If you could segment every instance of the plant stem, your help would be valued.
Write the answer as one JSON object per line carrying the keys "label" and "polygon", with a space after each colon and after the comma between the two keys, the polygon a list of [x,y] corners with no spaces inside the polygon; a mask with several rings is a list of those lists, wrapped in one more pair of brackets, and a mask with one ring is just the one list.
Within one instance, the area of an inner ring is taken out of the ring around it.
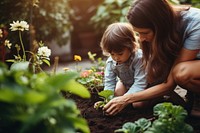
{"label": "plant stem", "polygon": [[26,61],[26,58],[24,45],[22,39],[22,35],[20,30],[19,32],[19,36],[22,49],[23,53],[23,60]]}
{"label": "plant stem", "polygon": [[55,75],[56,73],[57,65],[58,67],[59,57],[57,55],[54,59],[53,74]]}

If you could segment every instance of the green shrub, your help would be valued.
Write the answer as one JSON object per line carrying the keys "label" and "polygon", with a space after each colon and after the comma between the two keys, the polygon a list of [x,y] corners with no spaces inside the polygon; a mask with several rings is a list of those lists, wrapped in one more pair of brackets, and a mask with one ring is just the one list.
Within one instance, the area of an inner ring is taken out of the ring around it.
{"label": "green shrub", "polygon": [[133,0],[103,0],[103,1],[97,8],[96,14],[93,15],[90,22],[94,27],[97,31],[99,33],[103,33],[107,26],[112,23],[115,22],[123,22],[127,21],[126,18],[127,13],[130,5]]}
{"label": "green shrub", "polygon": [[[87,89],[75,81],[76,73],[72,72],[68,72],[64,74],[50,75],[46,73],[41,73],[33,74],[26,70],[20,69],[16,69],[8,70],[6,64],[0,63],[0,125],[0,132],[13,133],[71,133],[75,133],[79,131],[85,133],[90,133],[89,128],[85,119],[81,117],[80,112],[77,107],[74,101],[69,99],[65,99],[60,92],[62,90],[78,95],[84,98],[89,98],[90,94]],[[23,62],[19,62],[23,64]]]}

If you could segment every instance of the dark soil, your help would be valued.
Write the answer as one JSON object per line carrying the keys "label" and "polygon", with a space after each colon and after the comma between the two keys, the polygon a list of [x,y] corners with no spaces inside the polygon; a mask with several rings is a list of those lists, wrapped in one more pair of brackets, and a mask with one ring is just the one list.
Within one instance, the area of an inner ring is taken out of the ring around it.
{"label": "dark soil", "polygon": [[[83,99],[77,96],[73,96],[71,97],[76,103],[81,112],[82,116],[87,120],[91,133],[114,133],[115,130],[123,127],[122,126],[122,125],[127,122],[133,122],[141,118],[146,118],[152,120],[154,118],[152,112],[153,114],[152,108],[146,109],[133,109],[131,105],[126,107],[122,112],[115,116],[105,116],[101,110],[95,110],[93,106],[95,102],[100,100],[97,94],[92,94],[90,99]],[[197,118],[189,117],[186,119],[186,123],[190,124],[194,129],[195,131],[195,133],[200,133],[200,118]]]}

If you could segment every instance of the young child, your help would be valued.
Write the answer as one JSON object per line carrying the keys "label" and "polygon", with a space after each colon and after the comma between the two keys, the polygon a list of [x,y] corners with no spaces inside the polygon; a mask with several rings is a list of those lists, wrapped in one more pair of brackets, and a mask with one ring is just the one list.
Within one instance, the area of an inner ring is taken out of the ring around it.
{"label": "young child", "polygon": [[[119,23],[114,23],[108,26],[108,27],[104,33],[101,41],[100,45],[105,55],[109,55],[109,57],[106,62],[105,75],[104,91],[105,90],[113,90],[114,92],[114,96],[120,96],[133,93],[144,90],[147,86],[146,78],[146,74],[142,63],[142,53],[141,49],[138,48],[139,46],[136,41],[132,26],[128,23],[123,23],[117,22]],[[144,106],[144,102],[134,102],[136,103],[132,103],[134,108],[139,108],[143,106]],[[94,104],[97,106],[98,102]]]}

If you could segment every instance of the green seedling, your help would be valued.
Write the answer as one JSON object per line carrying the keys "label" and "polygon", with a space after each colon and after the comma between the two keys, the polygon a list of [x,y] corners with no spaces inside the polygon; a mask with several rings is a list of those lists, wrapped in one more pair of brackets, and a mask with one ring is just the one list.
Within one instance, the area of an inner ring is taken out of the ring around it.
{"label": "green seedling", "polygon": [[103,101],[99,101],[95,104],[94,108],[96,109],[100,109],[101,108],[102,109],[106,104],[107,103],[114,97],[114,91],[110,90],[104,90],[98,93],[98,94],[100,97],[101,99],[102,97]]}

